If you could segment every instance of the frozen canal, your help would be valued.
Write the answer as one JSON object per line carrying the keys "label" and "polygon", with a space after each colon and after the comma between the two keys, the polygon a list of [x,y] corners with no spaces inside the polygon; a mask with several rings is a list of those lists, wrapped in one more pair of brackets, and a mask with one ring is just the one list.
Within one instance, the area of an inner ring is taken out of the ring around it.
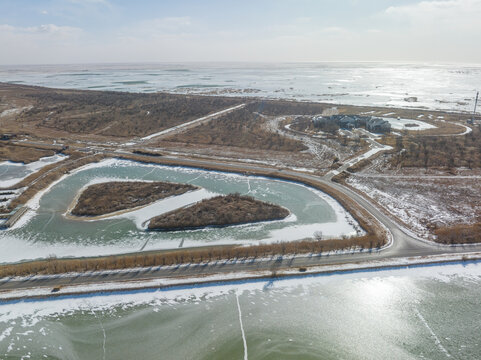
{"label": "frozen canal", "polygon": [[[291,241],[312,237],[315,232],[321,231],[324,237],[356,235],[359,229],[352,217],[332,198],[321,192],[299,184],[263,178],[185,168],[143,164],[122,160],[110,159],[83,168],[63,178],[40,197],[31,201],[28,206],[35,210],[28,213],[11,229],[0,232],[0,263],[51,256],[84,256],[122,253],[143,250],[151,250],[219,244],[256,244],[260,242]],[[216,195],[236,192],[255,197],[261,200],[278,204],[290,210],[291,214],[285,220],[219,228],[172,232],[145,232],[146,221],[159,214]],[[95,221],[73,220],[64,216],[79,190],[92,183],[113,180],[152,180],[195,184],[203,189],[172,198],[161,200],[141,209],[113,217]]]}

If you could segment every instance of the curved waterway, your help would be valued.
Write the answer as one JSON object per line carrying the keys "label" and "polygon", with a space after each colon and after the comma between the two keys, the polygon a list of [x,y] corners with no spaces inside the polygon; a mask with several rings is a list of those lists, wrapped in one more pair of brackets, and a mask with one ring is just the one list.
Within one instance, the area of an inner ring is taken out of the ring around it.
{"label": "curved waterway", "polygon": [[481,318],[481,262],[405,269],[307,277],[284,280],[267,280],[190,288],[133,292],[0,304],[0,358],[96,359],[326,359],[478,359],[481,352],[480,330]]}
{"label": "curved waterway", "polygon": [[[0,263],[51,256],[82,256],[112,254],[148,250],[223,244],[255,244],[260,242],[291,241],[311,237],[319,231],[326,237],[358,234],[360,230],[356,222],[334,199],[319,191],[296,183],[257,177],[187,168],[155,165],[115,159],[110,159],[89,165],[64,177],[40,197],[27,204],[34,209],[10,230],[0,232]],[[290,210],[291,215],[284,220],[227,227],[175,232],[145,232],[147,221],[154,216],[208,197],[236,192],[283,206]],[[92,221],[74,220],[64,216],[80,190],[89,184],[113,180],[167,181],[197,185],[203,189],[159,201],[140,209],[104,219]]]}
{"label": "curved waterway", "polygon": [[0,162],[0,188],[7,188],[11,186],[15,185],[21,181],[29,175],[41,169],[46,166],[63,160],[69,157],[68,156],[57,154],[52,156],[40,158],[40,159],[34,162],[27,164],[16,162],[12,162],[8,161]]}

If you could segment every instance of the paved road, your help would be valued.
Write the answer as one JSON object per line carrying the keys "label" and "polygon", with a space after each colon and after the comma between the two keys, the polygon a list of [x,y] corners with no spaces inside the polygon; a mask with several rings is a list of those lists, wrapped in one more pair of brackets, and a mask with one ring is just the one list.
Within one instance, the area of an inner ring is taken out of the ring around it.
{"label": "paved road", "polygon": [[[180,266],[175,268],[169,267],[155,267],[142,270],[135,269],[129,272],[94,272],[70,276],[54,276],[46,278],[30,278],[19,280],[4,280],[0,282],[0,291],[12,289],[22,289],[40,286],[51,287],[62,285],[72,285],[118,281],[137,280],[208,274],[225,273],[237,271],[272,270],[276,268],[298,267],[331,264],[336,264],[414,256],[420,256],[451,253],[461,253],[475,251],[481,251],[481,245],[477,246],[450,247],[422,241],[412,236],[404,229],[383,213],[372,203],[348,188],[315,175],[289,170],[276,170],[280,173],[293,175],[306,180],[314,180],[325,184],[343,193],[368,211],[386,227],[392,235],[393,242],[390,246],[384,249],[367,253],[355,253],[339,255],[301,256],[289,259],[279,258],[261,261],[238,261],[234,263],[227,263],[223,261],[200,265]],[[182,163],[195,167],[223,166],[226,171],[255,171],[272,172],[273,168],[250,164],[230,165],[223,162],[208,160],[198,160],[182,158]],[[164,157],[171,160],[180,159],[173,157]],[[114,156],[117,154],[105,151],[105,153]],[[148,160],[149,155],[142,155]]]}

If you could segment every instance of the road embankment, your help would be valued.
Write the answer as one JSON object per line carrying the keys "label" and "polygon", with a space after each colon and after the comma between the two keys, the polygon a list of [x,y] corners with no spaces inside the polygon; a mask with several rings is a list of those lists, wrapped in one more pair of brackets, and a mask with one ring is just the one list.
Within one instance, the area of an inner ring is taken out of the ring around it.
{"label": "road embankment", "polygon": [[[477,263],[481,262],[481,253],[473,253],[411,257],[405,258],[387,259],[302,267],[280,267],[270,266],[270,270],[245,271],[192,276],[144,278],[140,274],[136,280],[110,281],[108,276],[119,274],[119,272],[98,272],[103,279],[101,282],[88,282],[72,285],[56,285],[55,281],[61,278],[52,275],[50,285],[46,286],[36,286],[26,287],[21,285],[26,281],[31,281],[33,277],[25,278],[17,278],[10,281],[20,284],[18,288],[0,291],[0,303],[22,301],[26,299],[37,300],[47,300],[51,298],[73,297],[90,295],[91,296],[149,291],[166,291],[181,288],[207,287],[227,285],[234,285],[248,282],[279,281],[286,279],[339,275],[354,273],[363,273],[405,269],[412,269],[429,266],[437,266],[441,265]],[[134,268],[129,271],[135,274],[156,271],[151,268]],[[69,277],[78,280],[83,274],[70,273],[65,275],[64,279]],[[45,280],[50,280],[47,275],[38,279]],[[258,262],[273,260],[259,259]],[[86,279],[96,274],[90,273]]]}

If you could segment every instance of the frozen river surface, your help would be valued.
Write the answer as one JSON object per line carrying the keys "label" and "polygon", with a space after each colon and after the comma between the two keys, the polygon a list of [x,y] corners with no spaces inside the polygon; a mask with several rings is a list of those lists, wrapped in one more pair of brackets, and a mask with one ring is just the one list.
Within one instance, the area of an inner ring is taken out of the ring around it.
{"label": "frozen river surface", "polygon": [[[357,235],[359,228],[353,218],[333,199],[320,191],[294,183],[263,178],[185,168],[143,164],[124,160],[110,159],[84,167],[64,177],[47,191],[26,204],[32,208],[13,228],[0,232],[0,262],[9,262],[51,256],[90,256],[162,249],[220,244],[251,244],[298,240],[314,236],[314,232],[321,231],[324,237]],[[237,192],[286,207],[292,213],[285,220],[218,228],[171,232],[151,232],[145,231],[147,221],[152,217],[215,195]],[[138,210],[96,221],[74,220],[65,217],[67,210],[80,190],[89,184],[114,180],[133,180],[177,182],[198,185],[201,189],[175,197],[161,200]]]}

